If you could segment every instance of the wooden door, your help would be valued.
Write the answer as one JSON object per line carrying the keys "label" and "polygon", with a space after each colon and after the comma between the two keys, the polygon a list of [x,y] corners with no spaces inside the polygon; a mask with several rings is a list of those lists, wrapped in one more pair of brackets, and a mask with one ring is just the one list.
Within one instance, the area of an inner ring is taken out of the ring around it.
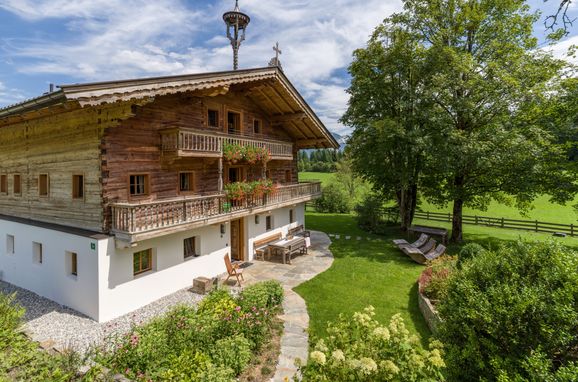
{"label": "wooden door", "polygon": [[243,228],[242,219],[237,220],[231,221],[230,226],[230,235],[231,257],[233,260],[244,261],[244,245]]}

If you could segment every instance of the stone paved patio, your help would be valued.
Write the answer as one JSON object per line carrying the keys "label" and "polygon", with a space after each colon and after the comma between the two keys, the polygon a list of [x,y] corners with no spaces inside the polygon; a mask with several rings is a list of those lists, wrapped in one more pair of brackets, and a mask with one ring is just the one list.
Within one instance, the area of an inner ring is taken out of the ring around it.
{"label": "stone paved patio", "polygon": [[311,245],[307,255],[301,255],[292,260],[292,265],[271,261],[255,261],[245,268],[243,272],[245,280],[244,286],[261,281],[273,279],[280,281],[284,287],[285,297],[283,304],[284,313],[281,317],[284,322],[284,332],[281,339],[281,350],[275,375],[271,381],[278,382],[290,380],[297,371],[294,362],[297,357],[306,362],[308,355],[308,338],[307,329],[309,325],[309,318],[305,301],[291,289],[303,282],[313,278],[330,267],[334,259],[328,248],[332,240],[324,233],[311,230]]}

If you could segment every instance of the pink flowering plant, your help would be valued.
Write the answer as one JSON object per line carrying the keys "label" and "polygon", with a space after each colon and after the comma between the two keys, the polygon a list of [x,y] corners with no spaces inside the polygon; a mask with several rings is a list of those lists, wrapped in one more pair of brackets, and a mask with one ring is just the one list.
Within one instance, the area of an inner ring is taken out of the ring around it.
{"label": "pink flowering plant", "polygon": [[252,146],[244,146],[240,144],[223,143],[223,157],[226,161],[234,163],[241,161],[245,161],[249,164],[264,163],[262,164],[269,162],[271,159],[271,155],[270,150],[264,147]]}
{"label": "pink flowering plant", "polygon": [[99,364],[134,381],[233,381],[244,370],[261,348],[270,338],[273,319],[279,312],[283,296],[283,290],[278,282],[264,282],[246,288],[235,298],[224,290],[216,290],[203,299],[197,306],[178,306],[165,315],[143,325],[136,325],[127,333],[110,336],[102,347],[94,349],[94,360]]}
{"label": "pink flowering plant", "polygon": [[223,157],[226,161],[233,162],[241,161],[245,155],[245,147],[237,144],[223,143]]}

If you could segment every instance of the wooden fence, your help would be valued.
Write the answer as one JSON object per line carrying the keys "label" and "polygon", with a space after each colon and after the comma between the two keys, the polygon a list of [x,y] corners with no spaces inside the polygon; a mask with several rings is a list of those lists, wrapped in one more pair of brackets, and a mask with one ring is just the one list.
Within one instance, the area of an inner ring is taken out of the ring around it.
{"label": "wooden fence", "polygon": [[[482,225],[492,227],[511,229],[518,229],[538,232],[555,233],[564,233],[573,236],[578,236],[578,226],[573,224],[566,224],[543,222],[536,220],[528,220],[510,219],[501,217],[492,217],[473,215],[462,215],[463,223],[468,224]],[[415,218],[425,219],[433,221],[448,222],[452,222],[452,213],[446,213],[423,211],[416,211]]]}

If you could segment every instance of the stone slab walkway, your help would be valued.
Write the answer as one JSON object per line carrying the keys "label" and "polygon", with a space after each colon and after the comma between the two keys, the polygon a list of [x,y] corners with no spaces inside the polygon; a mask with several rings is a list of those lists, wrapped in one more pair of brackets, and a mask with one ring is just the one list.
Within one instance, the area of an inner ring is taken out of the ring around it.
{"label": "stone slab walkway", "polygon": [[274,376],[271,381],[278,382],[290,381],[297,370],[294,364],[296,357],[306,362],[308,355],[308,338],[307,329],[309,325],[309,318],[305,301],[296,293],[292,289],[303,282],[309,280],[330,267],[333,262],[333,257],[328,248],[332,240],[324,233],[311,230],[311,245],[307,255],[301,255],[292,260],[292,265],[263,261],[255,261],[244,270],[245,285],[272,279],[280,281],[284,288],[285,298],[283,304],[284,313],[281,317],[284,322],[284,330],[281,340],[281,351]]}

